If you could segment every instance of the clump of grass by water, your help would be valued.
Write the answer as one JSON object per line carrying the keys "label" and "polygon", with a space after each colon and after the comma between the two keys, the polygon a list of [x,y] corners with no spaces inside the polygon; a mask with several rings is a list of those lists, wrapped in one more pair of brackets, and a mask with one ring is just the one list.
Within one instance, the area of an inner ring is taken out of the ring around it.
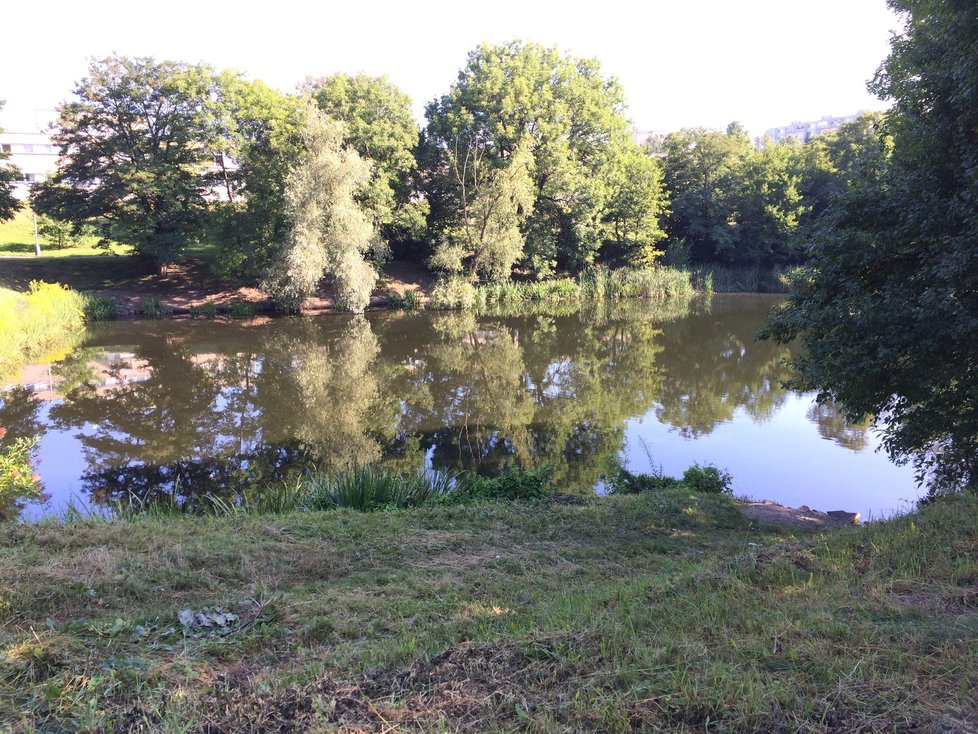
{"label": "clump of grass by water", "polygon": [[91,292],[82,292],[84,317],[86,321],[109,321],[119,318],[120,310],[118,301],[112,297],[106,296]]}
{"label": "clump of grass by water", "polygon": [[154,297],[148,297],[143,300],[141,306],[141,310],[144,317],[150,319],[161,319],[173,317],[173,308],[167,304],[162,303]]}
{"label": "clump of grass by water", "polygon": [[314,474],[308,478],[309,492],[304,502],[305,507],[311,510],[324,510],[344,508],[367,512],[385,509],[400,509],[418,507],[432,502],[450,492],[455,481],[454,474],[429,470],[418,470],[401,473],[381,467],[368,465],[344,470]]}

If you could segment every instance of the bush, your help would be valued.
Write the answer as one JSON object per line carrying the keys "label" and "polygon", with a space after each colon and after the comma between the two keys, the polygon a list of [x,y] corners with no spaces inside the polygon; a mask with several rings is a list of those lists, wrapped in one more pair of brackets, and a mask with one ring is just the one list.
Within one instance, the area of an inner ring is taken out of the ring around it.
{"label": "bush", "polygon": [[476,290],[473,285],[460,276],[453,276],[448,278],[440,279],[432,288],[428,304],[434,309],[469,309],[474,306],[476,299]]}
{"label": "bush", "polygon": [[713,465],[700,466],[699,464],[695,464],[683,473],[682,484],[694,491],[705,493],[722,494],[731,494],[732,476],[725,470],[721,470]]}
{"label": "bush", "polygon": [[86,321],[109,321],[119,318],[119,303],[113,298],[99,295],[95,293],[88,292],[81,294],[83,299],[83,307],[84,317]]}
{"label": "bush", "polygon": [[80,294],[61,285],[32,281],[26,294],[0,288],[0,375],[28,361],[35,360],[66,350],[84,331],[84,300]]}
{"label": "bush", "polygon": [[467,474],[458,479],[453,490],[443,497],[443,501],[454,504],[482,501],[531,501],[540,499],[548,495],[548,486],[551,472],[549,468],[534,470],[518,468],[510,468],[493,477],[485,477],[473,474]]}

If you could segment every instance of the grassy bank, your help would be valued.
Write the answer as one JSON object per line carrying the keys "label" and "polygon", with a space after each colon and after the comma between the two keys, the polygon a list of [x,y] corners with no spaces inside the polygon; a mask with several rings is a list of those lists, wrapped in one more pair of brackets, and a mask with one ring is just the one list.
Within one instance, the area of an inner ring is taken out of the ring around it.
{"label": "grassy bank", "polygon": [[35,281],[31,283],[27,291],[23,293],[0,288],[0,377],[4,376],[19,365],[29,361],[59,358],[75,345],[84,328],[85,297],[63,286]]}
{"label": "grassy bank", "polygon": [[751,526],[728,496],[668,490],[590,500],[586,505],[486,503],[362,514],[348,511],[177,518],[12,526],[0,536],[0,728],[27,731],[526,731],[921,731],[972,730],[978,717],[978,500],[961,498],[926,508],[917,516],[827,535],[794,537],[789,530]]}

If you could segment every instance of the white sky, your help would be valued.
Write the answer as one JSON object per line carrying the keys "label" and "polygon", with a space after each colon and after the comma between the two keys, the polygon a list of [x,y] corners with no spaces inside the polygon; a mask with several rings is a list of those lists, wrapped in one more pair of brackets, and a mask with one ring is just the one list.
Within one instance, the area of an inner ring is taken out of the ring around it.
{"label": "white sky", "polygon": [[498,42],[521,38],[601,60],[603,72],[620,78],[629,102],[629,116],[637,128],[670,131],[686,126],[724,127],[730,120],[741,120],[753,134],[791,122],[884,107],[864,87],[886,55],[891,31],[900,25],[883,0],[638,0],[568,1],[496,0],[479,4],[453,0],[427,2],[279,0],[275,2],[228,1],[50,0],[44,2],[15,0],[2,11],[3,40],[0,44],[0,99],[7,99],[0,125],[11,132],[29,126],[35,109],[51,109],[69,96],[73,83],[85,75],[88,57],[117,53],[231,67],[288,92],[303,78],[337,72],[386,74],[414,100],[415,114],[421,119],[425,102],[448,91],[470,50],[483,41]]}

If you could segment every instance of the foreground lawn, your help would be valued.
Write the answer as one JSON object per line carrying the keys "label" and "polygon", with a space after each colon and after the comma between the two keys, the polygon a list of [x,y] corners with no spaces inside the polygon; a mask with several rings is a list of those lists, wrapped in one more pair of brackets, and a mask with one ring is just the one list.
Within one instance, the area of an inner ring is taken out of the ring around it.
{"label": "foreground lawn", "polygon": [[21,731],[631,731],[973,731],[978,720],[978,500],[955,500],[891,522],[815,536],[749,525],[731,499],[679,491],[597,499],[584,506],[490,504],[362,514],[342,512],[7,527],[0,542],[0,727]]}

